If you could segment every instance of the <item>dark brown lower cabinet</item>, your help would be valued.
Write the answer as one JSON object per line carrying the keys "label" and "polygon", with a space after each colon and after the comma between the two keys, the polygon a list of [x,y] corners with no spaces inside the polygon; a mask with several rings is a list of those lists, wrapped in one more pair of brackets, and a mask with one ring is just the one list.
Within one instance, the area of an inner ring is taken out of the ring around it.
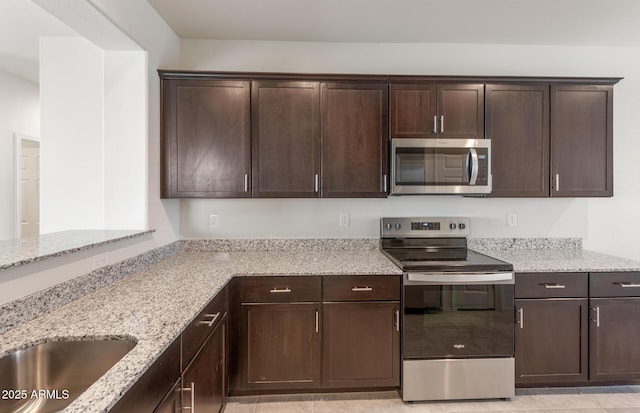
{"label": "dark brown lower cabinet", "polygon": [[205,342],[190,364],[185,370],[182,376],[183,389],[182,404],[185,409],[189,408],[189,411],[208,412],[220,412],[224,404],[226,393],[226,321],[223,320]]}
{"label": "dark brown lower cabinet", "polygon": [[640,297],[625,297],[623,298],[594,298],[590,300],[591,323],[590,328],[590,372],[589,376],[590,380],[607,381],[619,381],[640,379]]}
{"label": "dark brown lower cabinet", "polygon": [[182,391],[182,382],[179,378],[173,387],[167,394],[162,401],[158,406],[153,412],[156,413],[182,413],[182,397],[181,399]]}
{"label": "dark brown lower cabinet", "polygon": [[242,304],[243,320],[243,329],[242,386],[244,390],[271,390],[317,388],[320,384],[321,342],[320,326],[321,320],[321,303],[302,303],[288,304],[262,303],[260,304]]}
{"label": "dark brown lower cabinet", "polygon": [[515,357],[516,363],[516,384],[541,383],[582,382],[588,380],[588,299],[515,299],[516,311]]}
{"label": "dark brown lower cabinet", "polygon": [[390,387],[399,386],[399,331],[398,318],[399,304],[395,302],[354,302],[352,303],[323,303],[323,364],[322,387],[327,388]]}

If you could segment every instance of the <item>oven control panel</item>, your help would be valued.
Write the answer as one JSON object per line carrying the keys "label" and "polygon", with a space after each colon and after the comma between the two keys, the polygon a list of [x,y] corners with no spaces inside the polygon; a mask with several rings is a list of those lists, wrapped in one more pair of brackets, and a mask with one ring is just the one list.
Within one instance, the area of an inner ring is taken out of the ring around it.
{"label": "oven control panel", "polygon": [[439,237],[467,237],[469,234],[469,225],[470,219],[467,217],[417,217],[413,218],[404,217],[400,218],[381,218],[381,238],[391,237],[395,238],[399,237],[414,238]]}

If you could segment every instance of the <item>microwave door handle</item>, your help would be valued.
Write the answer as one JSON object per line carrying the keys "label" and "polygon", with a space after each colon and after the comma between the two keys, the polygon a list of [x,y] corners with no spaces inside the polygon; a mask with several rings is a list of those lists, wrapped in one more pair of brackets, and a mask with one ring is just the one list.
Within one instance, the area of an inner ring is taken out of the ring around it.
{"label": "microwave door handle", "polygon": [[475,186],[477,180],[479,167],[479,164],[477,152],[475,148],[470,148],[469,153],[469,155],[471,159],[471,172],[469,180],[469,185],[471,186]]}

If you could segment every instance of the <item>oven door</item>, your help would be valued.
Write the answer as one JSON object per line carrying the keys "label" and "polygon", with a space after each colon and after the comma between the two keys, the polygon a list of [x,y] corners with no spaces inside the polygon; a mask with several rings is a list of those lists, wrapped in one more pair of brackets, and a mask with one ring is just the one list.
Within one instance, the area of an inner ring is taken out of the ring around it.
{"label": "oven door", "polygon": [[494,274],[405,273],[403,283],[403,359],[433,359],[505,357],[514,357],[514,289],[513,272],[499,272]]}
{"label": "oven door", "polygon": [[445,140],[431,139],[393,139],[391,144],[392,148],[391,167],[391,195],[412,194],[485,194],[491,192],[490,148],[491,140],[476,140],[454,139]]}

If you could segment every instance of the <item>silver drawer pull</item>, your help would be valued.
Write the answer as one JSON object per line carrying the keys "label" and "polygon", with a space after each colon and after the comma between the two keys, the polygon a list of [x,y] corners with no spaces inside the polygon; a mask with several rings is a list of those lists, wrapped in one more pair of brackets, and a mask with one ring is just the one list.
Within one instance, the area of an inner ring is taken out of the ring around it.
{"label": "silver drawer pull", "polygon": [[289,293],[292,291],[291,289],[287,287],[288,288],[274,288],[270,290],[270,293]]}
{"label": "silver drawer pull", "polygon": [[357,286],[350,289],[354,292],[368,292],[373,290],[373,288],[367,286],[363,287],[357,287]]}
{"label": "silver drawer pull", "polygon": [[566,288],[566,286],[562,284],[554,283],[546,283],[542,284],[547,289],[562,289]]}
{"label": "silver drawer pull", "polygon": [[636,283],[628,282],[619,282],[618,285],[623,288],[640,288],[640,284]]}
{"label": "silver drawer pull", "polygon": [[211,327],[215,322],[220,315],[220,312],[219,312],[215,314],[205,314],[205,317],[212,317],[212,319],[208,321],[203,321],[205,320],[198,322],[201,324],[205,324],[209,327]]}

